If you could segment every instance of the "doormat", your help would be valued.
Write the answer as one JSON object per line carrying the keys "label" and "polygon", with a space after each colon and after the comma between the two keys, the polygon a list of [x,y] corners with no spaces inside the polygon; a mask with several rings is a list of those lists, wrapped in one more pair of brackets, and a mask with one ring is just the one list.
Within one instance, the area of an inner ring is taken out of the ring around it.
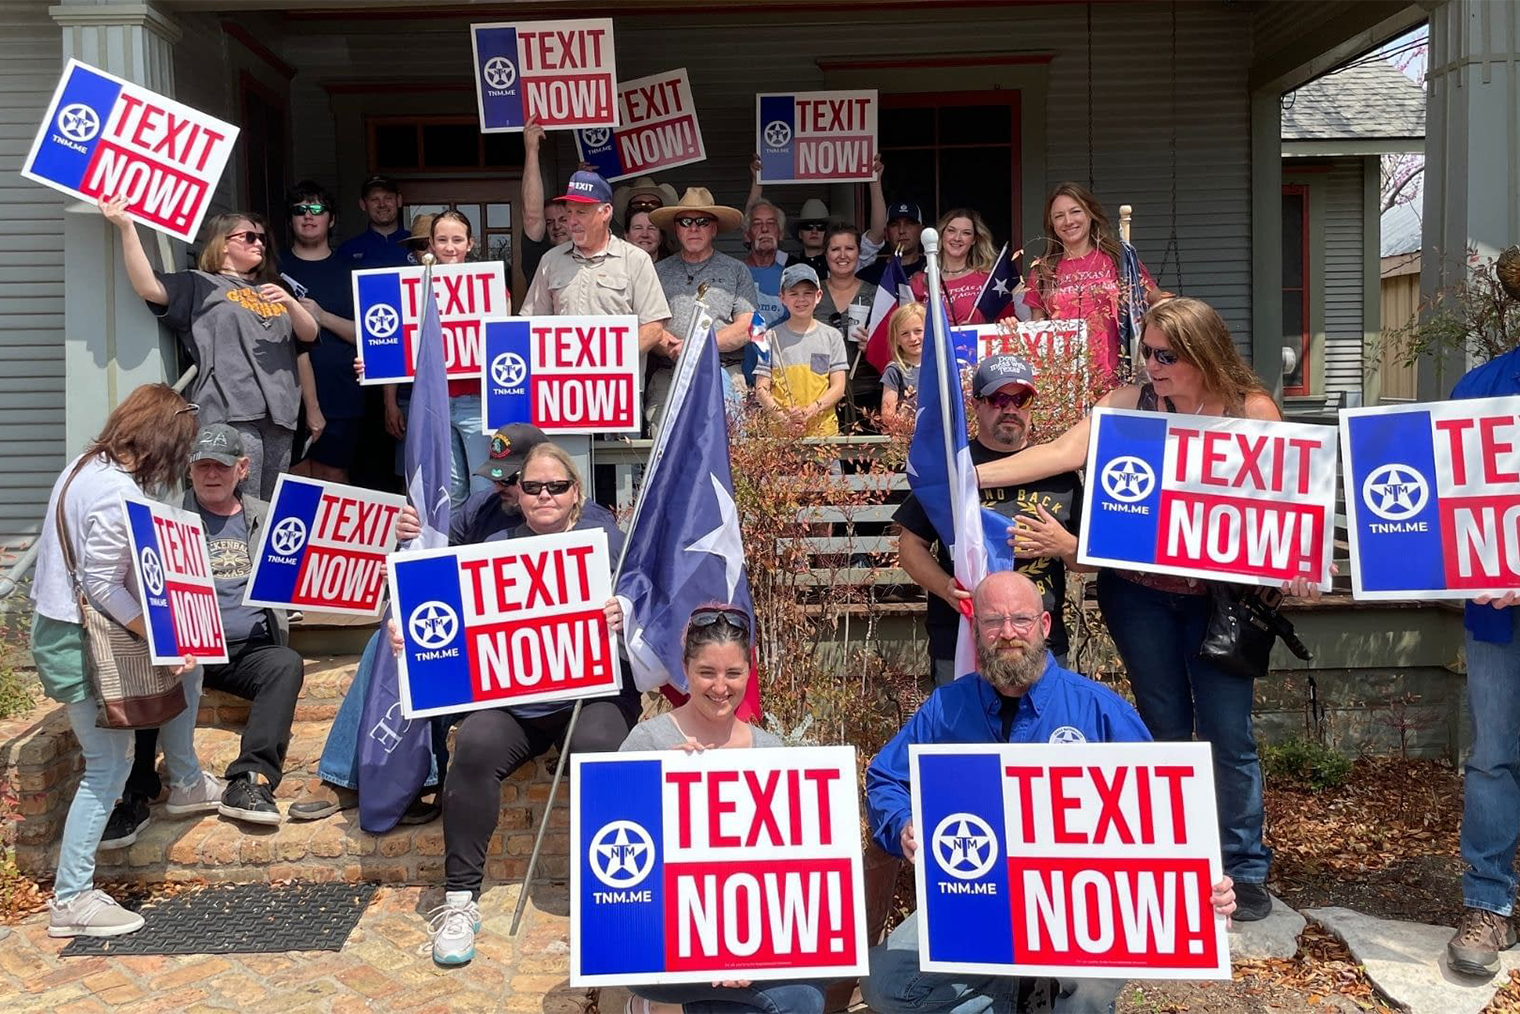
{"label": "doormat", "polygon": [[146,921],[142,929],[126,935],[106,938],[74,937],[61,953],[65,957],[85,955],[153,955],[279,953],[294,951],[340,951],[374,895],[377,884],[297,883],[278,885],[260,884],[219,885],[124,907],[139,911]]}

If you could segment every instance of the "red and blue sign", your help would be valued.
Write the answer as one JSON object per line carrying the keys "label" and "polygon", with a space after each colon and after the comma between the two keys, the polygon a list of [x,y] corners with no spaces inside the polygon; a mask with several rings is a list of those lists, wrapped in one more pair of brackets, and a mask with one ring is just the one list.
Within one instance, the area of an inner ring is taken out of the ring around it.
{"label": "red and blue sign", "polygon": [[869,182],[873,176],[873,165],[877,152],[878,91],[872,90],[757,94],[756,150],[760,156],[760,184],[818,182]]}
{"label": "red and blue sign", "polygon": [[1333,547],[1336,461],[1335,431],[1332,427],[1245,419],[1097,408],[1091,414],[1079,561],[1089,565],[1270,586],[1300,577],[1328,590]]}
{"label": "red and blue sign", "polygon": [[571,757],[571,986],[853,977],[868,973],[859,811],[854,747],[834,746],[779,749],[637,752]]}
{"label": "red and blue sign", "polygon": [[396,527],[406,501],[404,497],[282,473],[278,479],[245,592],[244,605],[286,609],[313,609],[325,612],[373,616],[379,613],[386,580],[385,557],[397,544]]}
{"label": "red and blue sign", "polygon": [[471,27],[480,129],[483,133],[521,131],[530,118],[543,127],[615,127],[618,121],[616,72],[612,19],[602,19],[476,24]]}
{"label": "red and blue sign", "polygon": [[187,656],[210,665],[229,661],[205,532],[198,515],[156,502],[123,497],[122,504],[126,518],[135,579],[153,664],[179,666]]}
{"label": "red and blue sign", "polygon": [[545,431],[566,434],[587,434],[603,432],[637,432],[641,427],[641,393],[637,318],[633,316],[549,316],[498,319],[483,322],[484,348],[482,375],[483,432],[491,433],[510,423],[529,423]]}
{"label": "red and blue sign", "polygon": [[599,530],[578,530],[559,534],[515,538],[453,548],[397,552],[387,557],[392,602],[404,644],[399,659],[400,700],[404,718],[417,718],[513,705],[565,701],[617,692],[622,680],[615,637],[603,613],[612,593],[607,533]]}
{"label": "red and blue sign", "polygon": [[1340,434],[1344,460],[1344,488],[1354,596],[1359,599],[1468,599],[1482,594],[1499,595],[1520,587],[1520,397],[1503,397],[1341,411]]}
{"label": "red and blue sign", "polygon": [[184,241],[194,241],[238,134],[237,127],[72,58],[65,68],[21,172],[23,176],[85,201],[123,196],[127,212],[135,220]]}
{"label": "red and blue sign", "polygon": [[1231,975],[1224,921],[1211,908],[1212,885],[1222,876],[1210,748],[1206,743],[1087,744],[1073,728],[1073,738],[1038,744],[911,746],[913,824],[920,851],[915,867],[919,919],[920,967],[924,972],[1125,978],[1228,979]]}
{"label": "red and blue sign", "polygon": [[706,154],[686,69],[680,69],[625,82],[618,89],[619,121],[615,128],[599,127],[579,129],[575,135],[581,159],[594,167],[597,174],[610,182],[705,160]]}
{"label": "red and blue sign", "polygon": [[[362,385],[410,383],[415,374],[424,298],[425,267],[413,266],[359,270],[352,273],[357,354],[364,367]],[[480,372],[480,349],[483,320],[511,312],[504,265],[499,260],[431,266],[432,291],[437,303],[443,341],[446,374],[450,380],[479,378]]]}

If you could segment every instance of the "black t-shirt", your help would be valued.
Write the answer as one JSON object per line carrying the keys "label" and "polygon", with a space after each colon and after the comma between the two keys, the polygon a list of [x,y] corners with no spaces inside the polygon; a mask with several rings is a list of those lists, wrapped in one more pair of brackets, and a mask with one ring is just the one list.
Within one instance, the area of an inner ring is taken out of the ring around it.
{"label": "black t-shirt", "polygon": [[[323,327],[316,343],[309,348],[320,407],[326,417],[334,419],[356,419],[364,417],[365,395],[354,372],[354,363],[357,353],[355,346]],[[334,252],[322,260],[305,260],[292,253],[287,254],[280,262],[281,272],[301,286],[293,292],[298,298],[311,297],[324,310],[337,317],[352,320],[354,315],[351,276],[354,262]]]}
{"label": "black t-shirt", "polygon": [[[1073,535],[1079,531],[1082,508],[1082,484],[1076,472],[1067,472],[1020,485],[980,489],[982,505],[1010,518],[1023,514],[1038,517],[1037,506],[1042,506]],[[1048,648],[1054,655],[1066,654],[1069,645],[1063,612],[1066,588],[1066,568],[1059,558],[1045,557],[1017,561],[1017,571],[1031,579],[1042,593],[1045,608],[1052,614]],[[959,614],[936,594],[929,593],[926,623],[931,659],[954,659]],[[954,572],[950,556],[914,495],[910,494],[894,515],[894,522],[931,544],[938,561],[947,573]],[[1009,456],[972,440],[969,444],[971,459],[977,465]]]}

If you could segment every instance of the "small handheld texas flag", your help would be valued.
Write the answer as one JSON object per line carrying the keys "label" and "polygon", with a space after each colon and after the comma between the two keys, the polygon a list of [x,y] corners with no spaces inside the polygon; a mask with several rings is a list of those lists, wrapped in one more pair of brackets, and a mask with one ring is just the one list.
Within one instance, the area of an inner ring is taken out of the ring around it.
{"label": "small handheld texas flag", "polygon": [[754,345],[761,362],[768,362],[770,355],[769,343],[766,337],[769,329],[759,310],[753,312],[749,330],[750,341]]}
{"label": "small handheld texas flag", "polygon": [[890,341],[890,328],[892,316],[899,307],[915,301],[902,262],[900,253],[894,253],[885,268],[872,305],[867,326],[869,337],[865,351],[866,360],[880,373],[884,371],[893,354]]}
{"label": "small handheld texas flag", "polygon": [[1009,245],[1005,242],[975,304],[975,309],[980,312],[983,320],[989,322],[999,320],[1005,313],[1012,300],[1020,280],[1015,261],[1022,251],[1009,252]]}

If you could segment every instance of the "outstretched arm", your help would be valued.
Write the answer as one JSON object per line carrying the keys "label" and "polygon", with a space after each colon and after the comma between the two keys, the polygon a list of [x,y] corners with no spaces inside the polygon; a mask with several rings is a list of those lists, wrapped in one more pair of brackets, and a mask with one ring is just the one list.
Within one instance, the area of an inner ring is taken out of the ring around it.
{"label": "outstretched arm", "polygon": [[108,222],[116,226],[120,232],[125,265],[130,283],[139,297],[158,306],[167,306],[169,302],[168,293],[157,277],[143,247],[134,222],[125,213],[126,198],[101,199],[99,203],[100,210]]}

